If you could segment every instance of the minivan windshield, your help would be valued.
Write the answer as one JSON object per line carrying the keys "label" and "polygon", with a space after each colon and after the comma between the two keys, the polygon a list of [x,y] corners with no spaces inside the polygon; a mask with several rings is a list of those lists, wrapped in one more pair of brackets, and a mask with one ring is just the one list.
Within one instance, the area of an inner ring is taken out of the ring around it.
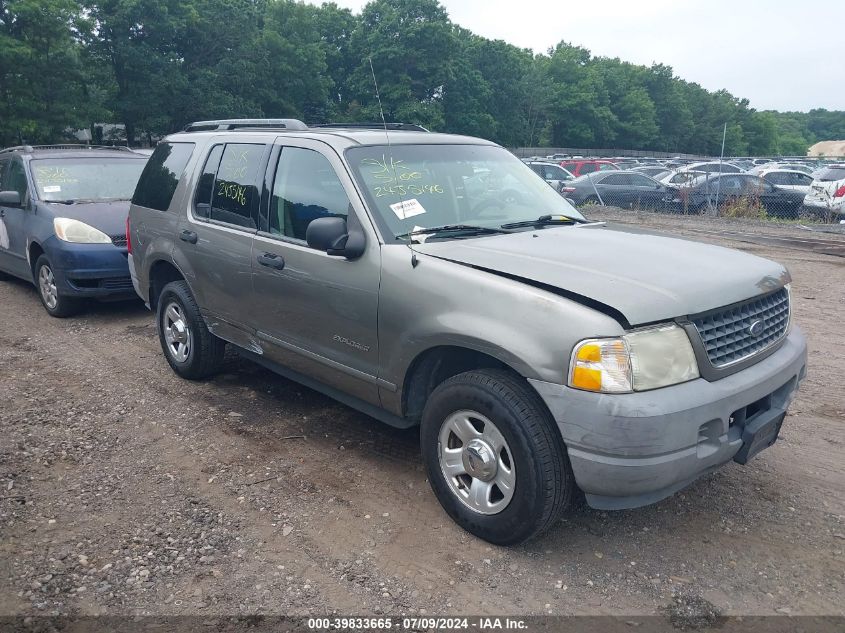
{"label": "minivan windshield", "polygon": [[47,201],[90,201],[129,200],[132,196],[147,159],[139,156],[138,158],[113,158],[109,157],[37,159],[31,161],[31,169],[39,199]]}
{"label": "minivan windshield", "polygon": [[583,219],[582,215],[555,190],[530,168],[508,151],[500,147],[483,145],[411,144],[352,147],[346,151],[346,157],[353,170],[353,174],[375,215],[382,231],[388,238],[409,239],[408,234],[419,230],[452,225],[473,226],[496,229],[505,224],[531,221],[547,215]]}

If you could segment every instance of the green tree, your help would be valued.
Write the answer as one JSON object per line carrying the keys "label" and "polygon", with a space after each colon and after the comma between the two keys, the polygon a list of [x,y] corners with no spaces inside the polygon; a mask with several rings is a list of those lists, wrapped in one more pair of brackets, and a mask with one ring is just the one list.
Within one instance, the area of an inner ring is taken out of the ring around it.
{"label": "green tree", "polygon": [[[392,120],[418,123],[433,129],[442,129],[445,123],[443,108],[444,87],[449,78],[450,62],[457,47],[446,12],[436,0],[375,0],[363,8],[360,27],[352,35],[351,55],[358,61],[350,80],[355,102],[360,105],[360,115],[375,122],[380,118],[369,60],[371,59],[377,80],[385,117]],[[350,103],[350,112],[355,108],[355,103]]]}
{"label": "green tree", "polygon": [[88,112],[95,107],[86,97],[85,79],[75,36],[78,27],[79,7],[73,0],[0,0],[0,137],[3,143],[25,142],[41,142],[65,138],[69,130],[86,126]]}

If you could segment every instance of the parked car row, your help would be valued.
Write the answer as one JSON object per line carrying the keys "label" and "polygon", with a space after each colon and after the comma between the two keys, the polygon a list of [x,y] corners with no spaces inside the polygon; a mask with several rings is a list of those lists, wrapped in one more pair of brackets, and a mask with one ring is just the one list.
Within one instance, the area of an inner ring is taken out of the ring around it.
{"label": "parked car row", "polygon": [[[735,250],[630,231],[590,221],[545,183],[562,173],[539,173],[489,141],[396,127],[388,133],[362,125],[321,129],[290,119],[204,121],[163,139],[147,162],[132,153],[21,148],[1,154],[16,164],[0,195],[10,211],[2,269],[36,284],[47,311],[59,318],[83,291],[104,291],[114,278],[125,290],[127,270],[134,290],[154,313],[162,352],[174,373],[186,379],[207,379],[221,368],[226,348],[400,429],[419,426],[422,456],[430,486],[447,514],[472,534],[500,545],[519,543],[555,525],[580,489],[591,506],[606,510],[633,508],[657,502],[730,461],[744,464],[777,440],[787,409],[806,371],[806,341],[792,319],[789,272],[782,265]],[[670,189],[638,172],[600,169],[563,183],[599,183],[611,197],[615,176],[657,200]]]}
{"label": "parked car row", "polygon": [[[698,161],[674,159],[635,159],[631,158],[597,159],[554,154],[544,159],[537,157],[523,160],[557,190],[576,204],[604,203],[619,206],[636,206],[674,211],[697,212],[716,202],[730,202],[737,197],[752,197],[764,207],[769,215],[785,218],[796,218],[803,210],[828,219],[845,218],[845,165],[833,163],[819,168],[817,160],[810,163],[799,160],[777,161],[766,159],[745,159]],[[744,178],[721,178],[726,174],[744,174]],[[635,173],[647,177],[650,181],[635,177]]]}

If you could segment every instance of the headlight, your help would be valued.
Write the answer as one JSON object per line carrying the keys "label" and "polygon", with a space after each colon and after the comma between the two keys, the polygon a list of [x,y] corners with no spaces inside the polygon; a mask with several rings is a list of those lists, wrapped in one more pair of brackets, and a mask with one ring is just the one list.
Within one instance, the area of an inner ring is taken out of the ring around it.
{"label": "headlight", "polygon": [[112,243],[111,237],[93,227],[75,219],[63,218],[54,218],[54,229],[58,238],[64,241],[74,243]]}
{"label": "headlight", "polygon": [[677,325],[672,324],[631,331],[620,338],[588,339],[580,342],[573,351],[568,383],[571,387],[584,390],[607,393],[623,393],[648,390],[688,381],[700,377],[693,350],[686,332]]}

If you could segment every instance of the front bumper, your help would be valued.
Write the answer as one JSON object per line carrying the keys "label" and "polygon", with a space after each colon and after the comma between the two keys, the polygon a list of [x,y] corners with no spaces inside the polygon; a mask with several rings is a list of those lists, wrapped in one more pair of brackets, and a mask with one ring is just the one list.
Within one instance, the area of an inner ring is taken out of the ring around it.
{"label": "front bumper", "polygon": [[118,299],[129,298],[135,295],[129,273],[126,249],[110,244],[80,244],[68,243],[52,237],[43,246],[52,266],[59,293],[64,296]]}
{"label": "front bumper", "polygon": [[557,423],[566,445],[576,481],[592,507],[603,509],[633,508],[659,501],[734,458],[743,447],[743,432],[758,420],[774,418],[785,412],[806,372],[806,341],[799,328],[795,325],[781,347],[774,353],[758,363],[713,383],[700,378],[686,383],[645,392],[628,394],[595,394],[541,381],[530,381],[547,404]]}

